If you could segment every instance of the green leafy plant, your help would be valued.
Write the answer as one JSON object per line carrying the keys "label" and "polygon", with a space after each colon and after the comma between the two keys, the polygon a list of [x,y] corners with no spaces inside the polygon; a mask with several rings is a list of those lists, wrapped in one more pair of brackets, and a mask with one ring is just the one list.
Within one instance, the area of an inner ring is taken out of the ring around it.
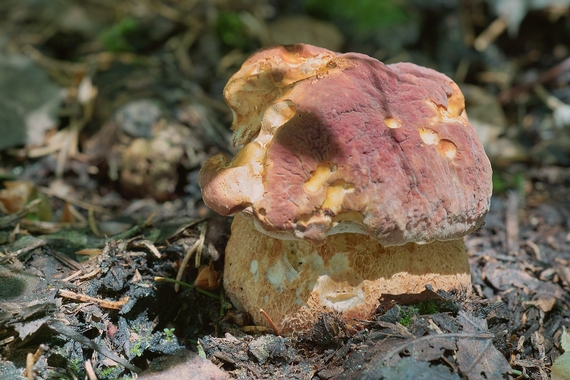
{"label": "green leafy plant", "polygon": [[498,171],[494,171],[492,179],[493,185],[493,190],[494,194],[504,194],[508,190],[517,190],[521,192],[521,195],[524,191],[525,178],[522,172],[517,172],[513,174]]}
{"label": "green leafy plant", "polygon": [[133,49],[131,45],[128,41],[128,37],[132,32],[136,30],[139,24],[137,20],[131,17],[124,17],[118,22],[103,30],[98,39],[102,42],[105,50],[113,52],[128,51],[132,51]]}
{"label": "green leafy plant", "polygon": [[438,302],[434,300],[427,300],[429,301],[420,302],[420,303],[416,305],[418,309],[419,314],[422,315],[426,315],[440,313],[441,309]]}
{"label": "green leafy plant", "polygon": [[441,312],[440,302],[433,300],[429,300],[427,301],[419,302],[418,304],[406,306],[396,306],[398,309],[399,323],[406,327],[412,322],[413,318],[420,315],[424,315],[435,314]]}
{"label": "green leafy plant", "polygon": [[132,358],[133,357],[138,357],[142,356],[145,350],[149,347],[150,347],[150,343],[146,341],[140,340],[138,340],[131,346],[129,352]]}
{"label": "green leafy plant", "polygon": [[308,0],[306,6],[309,11],[333,19],[349,21],[356,31],[361,32],[367,32],[375,29],[379,27],[405,23],[410,20],[410,16],[400,1],[390,0],[363,0],[350,2],[342,0]]}
{"label": "green leafy plant", "polygon": [[231,11],[223,11],[219,13],[216,24],[216,30],[222,42],[232,47],[243,49],[249,44],[251,39],[248,34],[247,29],[240,17],[238,13]]}
{"label": "green leafy plant", "polygon": [[164,334],[165,340],[169,341],[169,342],[173,340],[174,336],[174,334],[175,328],[164,328],[163,333],[164,331]]}
{"label": "green leafy plant", "polygon": [[399,321],[400,324],[406,327],[409,326],[415,316],[419,315],[419,310],[417,307],[413,306],[397,306],[398,308],[400,320]]}
{"label": "green leafy plant", "polygon": [[75,359],[70,359],[68,362],[68,370],[79,377],[83,375],[84,375],[84,370],[83,363],[80,359],[74,358]]}
{"label": "green leafy plant", "polygon": [[[99,379],[118,379],[118,376],[123,372],[123,368],[122,367],[117,365],[118,366],[112,366],[101,369],[96,369],[96,372]],[[121,379],[125,379],[124,377]]]}

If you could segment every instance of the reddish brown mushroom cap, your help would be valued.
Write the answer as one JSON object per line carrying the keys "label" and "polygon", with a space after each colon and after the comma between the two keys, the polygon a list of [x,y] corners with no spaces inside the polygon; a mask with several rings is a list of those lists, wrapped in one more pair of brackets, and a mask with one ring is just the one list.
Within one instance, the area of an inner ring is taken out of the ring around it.
{"label": "reddish brown mushroom cap", "polygon": [[225,98],[234,112],[235,141],[245,146],[231,162],[222,156],[212,157],[199,174],[205,203],[221,214],[232,214],[245,209],[254,215],[257,228],[271,235],[309,240],[321,244],[330,233],[355,232],[367,234],[385,246],[456,239],[471,232],[480,226],[489,207],[491,190],[491,167],[482,147],[464,112],[464,99],[456,84],[443,74],[409,63],[386,65],[365,55],[353,53],[339,54],[307,45],[295,45],[262,50],[249,58],[226,86]]}

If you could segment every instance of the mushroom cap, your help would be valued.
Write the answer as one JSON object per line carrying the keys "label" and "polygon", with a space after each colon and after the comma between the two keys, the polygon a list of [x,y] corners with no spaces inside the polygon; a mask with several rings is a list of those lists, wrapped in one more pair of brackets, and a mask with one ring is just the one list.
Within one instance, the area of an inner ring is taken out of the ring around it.
{"label": "mushroom cap", "polygon": [[492,188],[490,163],[476,134],[465,113],[463,96],[457,85],[448,77],[433,70],[408,63],[386,65],[366,55],[354,53],[340,54],[308,45],[298,44],[268,48],[255,53],[229,81],[224,92],[226,101],[234,113],[234,143],[244,146],[232,161],[221,155],[214,156],[204,164],[199,177],[205,203],[220,214],[228,215],[243,211],[254,216],[255,227],[266,234],[284,239],[305,239],[321,245],[329,235],[349,232],[367,234],[384,246],[402,245],[410,242],[427,243],[439,240],[452,240],[470,233],[481,225],[489,207]]}

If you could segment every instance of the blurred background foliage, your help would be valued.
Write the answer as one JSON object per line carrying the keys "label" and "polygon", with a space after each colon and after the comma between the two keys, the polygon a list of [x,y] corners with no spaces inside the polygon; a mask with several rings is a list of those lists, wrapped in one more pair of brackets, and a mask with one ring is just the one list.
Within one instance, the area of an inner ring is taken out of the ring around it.
{"label": "blurred background foliage", "polygon": [[[306,42],[340,52],[357,51],[387,62],[410,61],[439,70],[457,82],[465,94],[470,120],[478,132],[498,174],[497,189],[519,186],[517,176],[529,167],[570,166],[570,0],[360,0],[356,1],[326,0],[127,0],[119,2],[108,0],[5,0],[0,3],[0,108],[3,161],[0,175],[11,179],[34,168],[59,178],[73,172],[74,165],[91,174],[79,177],[106,183],[124,196],[143,196],[149,190],[137,185],[160,157],[144,157],[142,145],[129,145],[139,138],[147,138],[147,144],[160,146],[165,130],[172,130],[190,141],[181,145],[171,141],[182,153],[148,183],[170,176],[177,180],[164,185],[164,191],[153,195],[160,200],[185,195],[200,196],[194,179],[203,159],[217,152],[233,153],[229,140],[231,114],[223,103],[222,90],[228,79],[254,50],[275,44]],[[168,125],[159,133],[160,122]]]}
{"label": "blurred background foliage", "polygon": [[412,18],[412,9],[408,8],[404,2],[392,0],[364,0],[352,2],[348,2],[340,0],[308,0],[306,3],[306,9],[308,13],[320,18],[325,18],[339,25],[344,25],[358,33],[368,33],[380,28],[393,25],[408,23]]}

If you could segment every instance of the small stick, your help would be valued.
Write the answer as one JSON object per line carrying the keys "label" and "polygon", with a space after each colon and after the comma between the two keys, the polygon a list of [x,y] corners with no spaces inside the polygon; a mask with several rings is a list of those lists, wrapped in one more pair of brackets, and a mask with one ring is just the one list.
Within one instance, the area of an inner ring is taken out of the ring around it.
{"label": "small stick", "polygon": [[506,216],[505,227],[506,231],[506,235],[507,251],[509,255],[513,255],[515,256],[519,254],[520,247],[519,236],[520,231],[518,214],[519,210],[519,196],[518,192],[514,191],[509,191],[507,195]]}
{"label": "small stick", "polygon": [[33,367],[48,348],[44,345],[43,344],[38,347],[38,348],[35,353],[32,354],[31,352],[27,354],[26,359],[26,367],[24,371],[24,376],[26,376],[29,380],[33,380],[35,378],[33,370]]}
{"label": "small stick", "polygon": [[267,312],[262,309],[260,309],[260,313],[265,317],[271,328],[276,336],[280,336],[279,330],[268,314]]}
{"label": "small stick", "polygon": [[125,297],[116,302],[104,300],[88,296],[84,294],[80,294],[65,290],[60,289],[59,293],[62,297],[71,299],[83,302],[90,302],[95,304],[103,308],[119,310],[125,305],[129,298],[128,296]]}
{"label": "small stick", "polygon": [[142,246],[147,248],[148,249],[159,259],[161,258],[161,254],[160,253],[156,247],[151,241],[147,240],[141,240],[139,241],[135,241],[131,243],[136,247],[140,247]]}
{"label": "small stick", "polygon": [[195,289],[196,291],[205,295],[213,298],[217,300],[222,301],[221,297],[215,294],[200,288],[194,286],[194,285],[186,283],[182,281],[172,279],[164,277],[157,276],[153,279],[158,282],[162,281],[172,283],[176,285],[183,286],[191,289]]}
{"label": "small stick", "polygon": [[[181,282],[181,281],[185,268],[189,261],[192,256],[197,249],[200,244],[200,240],[198,239],[192,246],[190,249],[188,249],[182,262],[180,266],[176,277],[176,281]],[[178,292],[180,287],[179,283],[175,283],[175,292]]]}
{"label": "small stick", "polygon": [[26,359],[26,367],[24,371],[24,375],[25,375],[27,379],[32,380],[34,379],[33,367],[35,363],[34,356],[31,352],[27,354]]}
{"label": "small stick", "polygon": [[90,207],[88,210],[88,224],[91,230],[94,234],[94,235],[98,237],[102,237],[103,236],[99,230],[94,214],[94,210]]}
{"label": "small stick", "polygon": [[49,188],[43,187],[39,187],[38,190],[42,193],[60,199],[69,203],[72,205],[88,210],[92,209],[94,212],[99,213],[106,215],[112,215],[112,212],[103,207],[88,203],[72,197],[66,194],[64,194],[60,191],[55,191]]}
{"label": "small stick", "polygon": [[534,80],[527,82],[521,84],[503,92],[499,96],[499,100],[500,104],[505,104],[511,101],[515,98],[521,94],[526,92],[530,90],[537,84],[543,84],[551,81],[570,70],[570,56],[546,71],[539,74]]}
{"label": "small stick", "polygon": [[198,268],[200,267],[202,253],[205,239],[205,235],[207,230],[207,221],[204,221],[199,227],[200,233],[199,240],[200,244],[199,244],[195,259],[195,267]]}
{"label": "small stick", "polygon": [[490,44],[505,31],[508,25],[505,19],[501,17],[499,17],[492,22],[474,41],[474,46],[477,51],[481,52],[487,49]]}
{"label": "small stick", "polygon": [[98,268],[78,278],[78,280],[82,281],[85,280],[89,279],[97,275],[101,270],[102,269]]}
{"label": "small stick", "polygon": [[62,280],[64,282],[68,282],[77,277],[83,273],[82,270],[79,270],[75,272],[74,273],[67,277]]}
{"label": "small stick", "polygon": [[86,360],[84,364],[85,370],[89,380],[98,380],[98,378],[94,370],[90,360]]}
{"label": "small stick", "polygon": [[50,329],[58,333],[66,336],[72,339],[110,359],[120,364],[126,368],[138,374],[143,371],[141,369],[135,366],[113,352],[104,345],[97,344],[91,340],[75,331],[73,328],[65,325],[60,321],[56,320],[53,320],[47,324]]}
{"label": "small stick", "polygon": [[2,346],[12,342],[16,339],[15,338],[14,336],[10,336],[2,340],[0,340],[0,346]]}

